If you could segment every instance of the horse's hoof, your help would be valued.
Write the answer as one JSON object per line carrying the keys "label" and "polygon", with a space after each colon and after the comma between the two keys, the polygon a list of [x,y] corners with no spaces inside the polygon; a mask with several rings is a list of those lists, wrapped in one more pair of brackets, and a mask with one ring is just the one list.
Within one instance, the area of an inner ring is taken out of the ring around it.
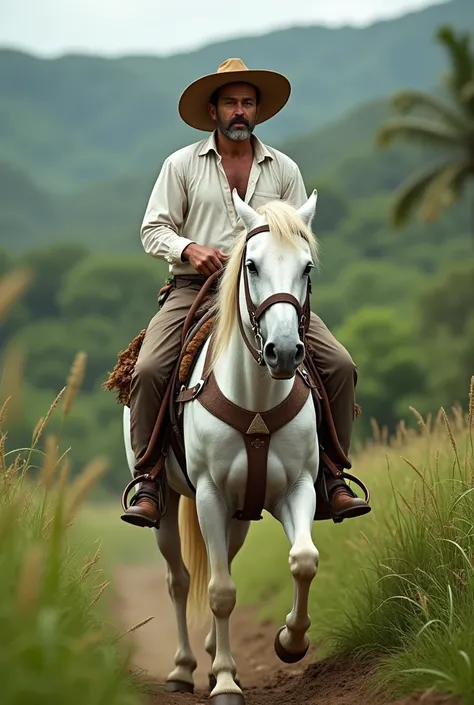
{"label": "horse's hoof", "polygon": [[194,688],[193,684],[184,681],[174,680],[170,680],[166,682],[166,690],[169,692],[176,692],[187,693],[194,694]]}
{"label": "horse's hoof", "polygon": [[274,649],[276,654],[281,661],[288,664],[292,664],[298,662],[304,658],[308,650],[309,646],[309,641],[307,647],[301,652],[290,652],[285,649],[282,645],[279,638],[281,633],[286,627],[282,626],[278,631],[275,637],[274,644]]}
{"label": "horse's hoof", "polygon": [[[209,691],[212,692],[212,691],[215,687],[217,683],[216,677],[211,673],[208,674],[209,680]],[[235,683],[241,688],[242,688],[242,686],[239,678],[237,676],[235,679]]]}
{"label": "horse's hoof", "polygon": [[209,702],[212,705],[245,705],[245,700],[243,694],[233,693],[222,693],[217,695],[216,695],[209,698]]}

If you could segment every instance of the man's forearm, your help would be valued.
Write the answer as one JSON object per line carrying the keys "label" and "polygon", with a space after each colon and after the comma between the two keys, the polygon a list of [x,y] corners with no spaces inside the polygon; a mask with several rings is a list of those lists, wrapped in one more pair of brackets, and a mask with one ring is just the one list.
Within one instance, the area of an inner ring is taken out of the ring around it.
{"label": "man's forearm", "polygon": [[143,225],[141,229],[141,240],[146,253],[159,259],[166,261],[170,264],[176,264],[182,262],[182,254],[184,249],[194,241],[178,235],[170,228],[164,225],[153,225]]}

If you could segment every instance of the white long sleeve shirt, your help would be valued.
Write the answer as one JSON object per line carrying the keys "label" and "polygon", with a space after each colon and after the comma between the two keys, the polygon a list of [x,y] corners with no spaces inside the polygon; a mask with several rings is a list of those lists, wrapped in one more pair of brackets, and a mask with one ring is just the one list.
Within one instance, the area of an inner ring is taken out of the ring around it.
{"label": "white long sleeve shirt", "polygon": [[[243,232],[243,223],[236,213],[229,184],[216,145],[215,132],[210,137],[176,151],[166,159],[153,188],[141,227],[141,239],[146,253],[169,262],[171,275],[196,273],[190,263],[181,259],[182,251],[192,242],[205,246],[217,248],[227,253],[234,238]],[[298,208],[308,199],[301,172],[294,161],[284,154],[264,144],[253,134],[254,158],[250,173],[245,200],[255,209],[269,201],[283,199]]]}

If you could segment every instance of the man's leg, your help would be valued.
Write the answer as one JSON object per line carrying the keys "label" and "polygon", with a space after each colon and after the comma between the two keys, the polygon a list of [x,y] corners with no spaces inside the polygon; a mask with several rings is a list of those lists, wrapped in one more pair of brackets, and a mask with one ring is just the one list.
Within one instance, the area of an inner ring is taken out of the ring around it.
{"label": "man's leg", "polygon": [[[323,381],[328,396],[334,422],[341,447],[345,455],[348,456],[354,417],[355,393],[355,388],[357,381],[357,374],[356,367],[349,353],[335,338],[320,318],[312,312],[307,337],[313,351],[313,358]],[[333,510],[337,517],[347,518],[367,513],[370,509],[365,500],[355,497],[345,481],[336,479],[329,470],[325,468],[325,475],[329,498]]]}
{"label": "man's leg", "polygon": [[[145,455],[166,389],[179,355],[181,334],[185,319],[200,289],[199,285],[192,282],[181,282],[171,292],[161,310],[153,317],[146,331],[132,377],[130,400],[131,443],[135,456],[136,467],[141,462]],[[143,482],[137,499],[122,516],[123,520],[134,525],[151,527],[160,520],[159,496],[154,482]],[[160,459],[161,448],[159,440],[147,461],[136,469],[136,475],[150,472]]]}

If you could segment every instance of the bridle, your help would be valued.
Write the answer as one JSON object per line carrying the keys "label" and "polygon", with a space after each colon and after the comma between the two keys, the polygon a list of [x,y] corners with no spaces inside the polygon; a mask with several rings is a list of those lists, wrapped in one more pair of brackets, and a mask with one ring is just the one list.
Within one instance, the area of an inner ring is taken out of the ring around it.
{"label": "bridle", "polygon": [[265,365],[263,353],[263,340],[260,329],[260,320],[264,313],[273,305],[279,303],[288,303],[294,306],[297,312],[299,321],[298,328],[301,340],[304,341],[304,337],[308,330],[310,317],[310,305],[311,281],[309,276],[305,300],[303,307],[293,294],[282,292],[268,296],[257,308],[253,302],[250,292],[247,269],[245,263],[248,243],[251,238],[260,233],[270,231],[269,225],[265,224],[252,229],[247,235],[244,249],[242,254],[240,275],[243,279],[246,304],[251,326],[255,339],[257,348],[251,344],[247,336],[239,307],[237,314],[240,332],[246,345],[256,362],[261,366]]}

